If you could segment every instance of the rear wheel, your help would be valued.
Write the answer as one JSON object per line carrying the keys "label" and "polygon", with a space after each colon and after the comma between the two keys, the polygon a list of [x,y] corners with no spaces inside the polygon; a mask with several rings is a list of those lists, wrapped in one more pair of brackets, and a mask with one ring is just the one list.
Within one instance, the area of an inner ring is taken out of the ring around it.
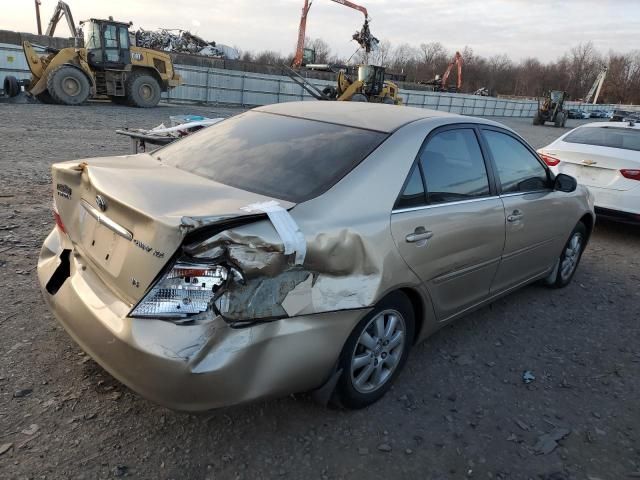
{"label": "rear wheel", "polygon": [[385,96],[383,99],[382,103],[386,104],[390,104],[395,105],[395,101],[392,97],[388,96]]}
{"label": "rear wheel", "polygon": [[344,347],[339,362],[339,367],[342,372],[336,388],[335,396],[338,402],[345,407],[355,409],[366,407],[381,398],[389,389],[405,363],[413,340],[415,322],[413,309],[410,301],[406,295],[400,292],[394,292],[381,300],[371,312],[361,320],[351,334]]}
{"label": "rear wheel", "polygon": [[135,73],[127,80],[126,91],[126,97],[131,105],[142,108],[149,108],[157,106],[160,100],[161,94],[161,89],[157,80],[151,75],[144,73]]}
{"label": "rear wheel", "polygon": [[47,89],[52,99],[57,103],[67,105],[79,105],[85,102],[89,98],[91,91],[91,86],[89,81],[85,74],[77,68],[67,65],[62,65],[53,70],[49,75],[47,79]]}
{"label": "rear wheel", "polygon": [[10,97],[15,97],[20,93],[21,89],[20,84],[16,77],[12,76],[6,76],[3,83],[3,88],[6,95]]}
{"label": "rear wheel", "polygon": [[539,125],[541,124],[539,112],[534,115],[533,121],[533,125]]}
{"label": "rear wheel", "polygon": [[579,222],[574,229],[571,234],[557,261],[554,269],[546,279],[546,284],[553,288],[562,288],[568,285],[571,281],[576,271],[587,241],[587,229],[584,223]]}
{"label": "rear wheel", "polygon": [[356,93],[351,97],[351,101],[354,102],[368,102],[368,97],[367,99],[366,95],[360,93]]}

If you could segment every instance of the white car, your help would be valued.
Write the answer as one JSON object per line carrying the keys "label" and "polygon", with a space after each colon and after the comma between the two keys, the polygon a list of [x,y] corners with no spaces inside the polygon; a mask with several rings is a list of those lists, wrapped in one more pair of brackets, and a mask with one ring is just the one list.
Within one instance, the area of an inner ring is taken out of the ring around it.
{"label": "white car", "polygon": [[588,187],[594,197],[597,215],[632,223],[640,223],[640,126],[630,122],[598,122],[587,124],[574,129],[538,151],[541,157],[551,168],[555,174],[562,173],[575,177],[579,183]]}

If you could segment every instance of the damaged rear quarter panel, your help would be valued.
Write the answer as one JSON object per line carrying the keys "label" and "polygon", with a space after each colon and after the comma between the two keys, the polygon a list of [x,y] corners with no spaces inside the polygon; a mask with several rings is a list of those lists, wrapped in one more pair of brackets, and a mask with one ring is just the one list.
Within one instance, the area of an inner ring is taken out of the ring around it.
{"label": "damaged rear quarter panel", "polygon": [[199,259],[226,257],[242,271],[247,284],[232,283],[216,305],[227,321],[249,321],[264,318],[279,318],[370,307],[387,293],[402,286],[409,286],[421,289],[421,282],[406,265],[397,251],[389,229],[391,210],[424,136],[415,135],[416,128],[425,133],[429,130],[412,124],[397,132],[348,175],[326,193],[291,209],[290,213],[305,236],[307,252],[303,265],[294,265],[294,254],[285,255],[281,239],[268,218],[219,233],[203,241],[185,246],[185,251]]}

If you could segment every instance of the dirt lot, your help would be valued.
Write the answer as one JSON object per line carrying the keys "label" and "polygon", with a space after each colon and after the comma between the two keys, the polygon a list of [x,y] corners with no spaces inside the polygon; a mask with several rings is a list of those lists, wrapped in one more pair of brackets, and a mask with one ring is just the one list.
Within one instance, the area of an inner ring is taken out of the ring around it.
{"label": "dirt lot", "polygon": [[[391,392],[376,405],[358,412],[327,410],[303,395],[194,415],[174,412],[147,402],[115,381],[76,346],[45,308],[36,283],[35,264],[40,245],[52,226],[49,166],[55,161],[129,152],[129,142],[113,132],[124,125],[153,127],[177,112],[229,116],[234,110],[167,106],[145,111],[101,104],[79,107],[0,104],[0,357],[0,477],[41,479],[134,477],[156,479],[209,478],[285,478],[332,479],[336,478],[507,479],[619,479],[640,477],[640,229],[600,221],[573,283],[564,290],[549,290],[539,286],[530,286],[444,329],[413,351],[406,368]],[[503,119],[539,148],[564,131],[550,127],[531,127],[529,119]],[[524,370],[532,370],[536,381],[524,385],[522,377]]]}

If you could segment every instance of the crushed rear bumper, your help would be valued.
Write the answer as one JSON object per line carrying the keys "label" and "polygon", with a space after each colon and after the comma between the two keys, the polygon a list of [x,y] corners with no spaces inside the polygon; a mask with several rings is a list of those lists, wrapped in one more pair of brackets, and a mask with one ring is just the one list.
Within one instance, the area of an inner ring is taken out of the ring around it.
{"label": "crushed rear bumper", "polygon": [[[118,380],[143,396],[157,403],[179,410],[202,410],[230,405],[265,397],[278,396],[315,389],[327,380],[352,329],[368,310],[345,311],[290,318],[239,329],[232,329],[220,318],[194,325],[179,325],[163,320],[129,318],[130,305],[122,301],[73,251],[62,247],[66,239],[55,227],[44,243],[38,263],[38,276],[44,298],[59,322],[84,351]],[[62,281],[59,274],[53,289],[51,280],[64,260],[67,251],[68,271]]]}

